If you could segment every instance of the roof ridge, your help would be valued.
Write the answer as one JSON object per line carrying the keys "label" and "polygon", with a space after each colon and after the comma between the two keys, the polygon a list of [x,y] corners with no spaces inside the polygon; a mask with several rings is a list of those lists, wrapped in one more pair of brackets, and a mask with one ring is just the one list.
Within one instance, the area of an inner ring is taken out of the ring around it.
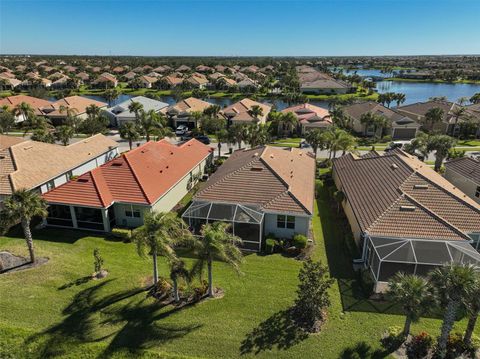
{"label": "roof ridge", "polygon": [[132,166],[127,157],[128,151],[127,153],[122,155],[121,157],[123,157],[131,172],[141,191],[148,203],[152,203],[151,199],[149,198],[140,182],[138,177],[135,171]]}
{"label": "roof ridge", "polygon": [[375,220],[364,230],[368,232],[371,229],[390,211],[398,202],[404,198],[404,193],[400,192],[399,195],[399,197],[394,201],[375,219]]}
{"label": "roof ridge", "polygon": [[[89,171],[92,181],[98,196],[103,206],[103,207],[107,207],[107,203],[102,194],[102,191],[99,190],[97,182],[97,178],[99,180],[97,177],[96,170],[101,168],[102,167],[98,167],[94,169],[90,171]],[[109,190],[108,186],[105,186],[105,190],[109,192],[107,193],[111,196],[110,190]],[[100,170],[100,176],[104,177],[103,176],[103,172],[102,174]]]}

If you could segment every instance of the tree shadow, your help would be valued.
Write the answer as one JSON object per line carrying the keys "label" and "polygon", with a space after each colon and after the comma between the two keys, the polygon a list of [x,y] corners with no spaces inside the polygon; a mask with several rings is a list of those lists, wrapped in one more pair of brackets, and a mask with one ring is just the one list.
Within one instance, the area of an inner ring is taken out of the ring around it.
{"label": "tree shadow", "polygon": [[370,345],[365,342],[358,342],[355,346],[350,348],[346,348],[341,354],[340,359],[356,359],[360,358],[365,359],[380,359],[388,357],[391,354],[381,349],[373,349]]}
{"label": "tree shadow", "polygon": [[62,290],[67,289],[73,286],[78,286],[88,282],[88,281],[92,280],[92,276],[86,276],[79,278],[68,283],[66,283],[59,287],[58,290]]}
{"label": "tree shadow", "polygon": [[[78,292],[73,298],[71,302],[62,312],[65,316],[64,320],[41,333],[33,335],[27,339],[26,343],[39,343],[35,350],[41,358],[67,355],[73,346],[84,343],[100,342],[109,338],[113,338],[102,356],[108,356],[120,349],[139,350],[182,336],[196,328],[195,326],[183,327],[172,325],[165,325],[155,322],[169,315],[173,311],[156,314],[163,307],[155,301],[147,305],[145,298],[139,301],[134,297],[141,293],[147,294],[145,288],[137,288],[118,292],[101,297],[100,292],[106,288],[114,279],[109,279]],[[115,326],[102,326],[105,324],[118,324]]]}
{"label": "tree shadow", "polygon": [[308,333],[298,327],[293,316],[293,311],[290,307],[289,309],[277,312],[263,322],[251,331],[242,342],[240,348],[241,355],[252,353],[256,355],[263,351],[273,349],[286,350],[304,340],[308,337]]}
{"label": "tree shadow", "polygon": [[[38,229],[33,229],[32,232],[34,240],[39,240],[53,242],[74,244],[78,240],[86,237],[97,236],[105,236],[100,233],[79,230],[77,229],[56,228],[50,227]],[[9,230],[5,235],[12,238],[24,239],[24,234],[22,229],[20,225],[16,225]],[[32,228],[34,227],[32,224]]]}

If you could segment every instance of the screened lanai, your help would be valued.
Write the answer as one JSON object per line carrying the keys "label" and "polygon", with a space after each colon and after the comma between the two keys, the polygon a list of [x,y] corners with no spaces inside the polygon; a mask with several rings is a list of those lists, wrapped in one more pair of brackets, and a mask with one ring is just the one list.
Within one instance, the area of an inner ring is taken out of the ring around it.
{"label": "screened lanai", "polygon": [[472,264],[480,267],[480,254],[466,241],[419,240],[409,239],[375,238],[368,238],[366,252],[368,264],[376,280],[380,282],[387,282],[395,273],[400,272],[425,276],[432,270],[437,267],[450,263],[467,264]]}
{"label": "screened lanai", "polygon": [[225,222],[231,224],[232,233],[242,239],[244,249],[257,251],[261,248],[262,229],[264,213],[260,211],[258,207],[236,204],[218,203],[199,201],[194,201],[182,216],[185,221],[190,227],[194,233],[199,233],[202,225],[206,223],[210,223],[218,221]]}

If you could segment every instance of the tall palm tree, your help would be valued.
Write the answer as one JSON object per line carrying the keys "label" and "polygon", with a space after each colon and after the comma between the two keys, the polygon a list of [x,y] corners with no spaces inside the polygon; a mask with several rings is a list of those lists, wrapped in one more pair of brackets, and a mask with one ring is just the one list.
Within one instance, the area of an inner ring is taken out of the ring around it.
{"label": "tall palm tree", "polygon": [[447,135],[434,135],[428,137],[426,147],[427,152],[435,151],[435,163],[434,167],[435,171],[439,171],[445,158],[446,158],[448,154],[450,149],[454,147],[456,142],[453,138]]}
{"label": "tall palm tree", "polygon": [[475,93],[470,99],[470,102],[474,103],[472,104],[476,104],[480,103],[480,91],[479,93]]}
{"label": "tall palm tree", "polygon": [[132,149],[133,141],[140,139],[140,134],[138,130],[138,128],[135,123],[131,122],[126,122],[120,126],[119,129],[119,133],[121,138],[126,140],[128,141],[130,150]]}
{"label": "tall palm tree", "polygon": [[426,124],[430,124],[430,131],[432,132],[434,128],[435,124],[440,123],[443,119],[444,113],[443,109],[439,108],[430,108],[425,114],[425,120]]}
{"label": "tall palm tree", "polygon": [[221,109],[219,105],[212,105],[208,107],[202,112],[205,114],[205,115],[211,118],[217,118]]}
{"label": "tall palm tree", "polygon": [[197,274],[201,277],[206,265],[208,272],[208,295],[213,298],[213,285],[212,268],[213,260],[217,259],[227,263],[238,272],[243,259],[242,254],[238,246],[242,243],[241,239],[228,232],[229,224],[222,222],[216,222],[203,225],[201,231],[201,239],[195,244],[195,253],[198,258],[192,269],[192,274]]}
{"label": "tall palm tree", "polygon": [[145,137],[147,142],[150,141],[150,136],[156,134],[163,137],[171,135],[171,131],[168,131],[165,118],[154,110],[150,110],[147,112],[141,110],[139,115],[139,119],[138,126]]}
{"label": "tall palm tree", "polygon": [[[466,112],[466,108],[458,106],[452,111],[452,115],[454,118],[454,126],[451,134],[454,135],[456,129],[459,121],[461,119],[465,116]],[[458,135],[460,134],[460,131],[457,131]]]}
{"label": "tall palm tree", "polygon": [[203,116],[203,113],[199,111],[192,111],[189,116],[192,121],[193,119],[194,125],[195,123],[195,128],[198,128],[199,126],[199,121],[200,123]]}
{"label": "tall palm tree", "polygon": [[217,143],[218,152],[218,156],[220,159],[221,155],[221,149],[222,143],[226,143],[228,140],[228,131],[225,129],[221,129],[216,132],[216,136],[218,144]]}
{"label": "tall palm tree", "polygon": [[254,147],[266,145],[270,141],[270,136],[267,125],[263,124],[255,123],[250,123],[246,128],[247,130],[246,141],[252,148]]}
{"label": "tall palm tree", "polygon": [[182,219],[177,216],[174,212],[147,212],[144,217],[144,224],[133,231],[132,238],[136,245],[138,254],[144,258],[148,252],[152,255],[153,261],[153,278],[155,286],[158,281],[158,277],[157,256],[164,256],[168,262],[178,261],[174,248],[175,246],[186,242],[190,239],[191,235]]}
{"label": "tall palm tree", "polygon": [[305,137],[306,142],[311,146],[316,160],[318,148],[323,149],[325,145],[325,137],[322,130],[317,128],[313,129],[306,132]]}
{"label": "tall palm tree", "polygon": [[480,313],[480,275],[477,273],[474,284],[471,289],[467,294],[463,301],[467,311],[469,319],[468,322],[464,337],[464,342],[468,347],[471,343],[472,336],[475,328],[478,317]]}
{"label": "tall palm tree", "polygon": [[254,105],[248,110],[248,114],[254,118],[254,120],[258,122],[260,117],[263,115],[263,109],[258,105]]}
{"label": "tall palm tree", "polygon": [[[289,112],[282,114],[279,118],[279,126],[283,129],[283,133],[284,135],[288,135],[292,133],[293,131],[298,129],[299,122],[297,117],[296,117],[294,113],[290,112]],[[280,129],[279,127],[279,131],[280,133]]]}
{"label": "tall palm tree", "polygon": [[397,105],[398,108],[402,103],[404,103],[406,99],[406,95],[402,93],[396,93],[394,99],[395,97],[395,101]]}
{"label": "tall palm tree", "polygon": [[324,133],[325,142],[326,146],[329,150],[329,159],[336,157],[337,150],[347,150],[350,146],[350,144],[354,143],[354,138],[347,132],[338,128],[332,128]]}
{"label": "tall palm tree", "polygon": [[333,106],[331,110],[329,111],[333,124],[345,130],[348,126],[347,116],[345,114],[342,108],[338,106]]}
{"label": "tall palm tree", "polygon": [[246,126],[242,124],[238,123],[234,123],[228,128],[229,136],[232,139],[238,144],[238,149],[241,149],[242,141],[246,141],[244,129]]}
{"label": "tall palm tree", "polygon": [[104,92],[104,96],[107,100],[109,104],[110,107],[112,103],[112,102],[120,96],[120,93],[118,89],[116,88],[112,88],[110,89],[106,89]]}
{"label": "tall palm tree", "polygon": [[66,147],[69,143],[70,139],[73,138],[74,134],[74,128],[68,125],[62,125],[57,127],[56,128],[54,134],[55,138],[59,141]]}
{"label": "tall palm tree", "polygon": [[444,358],[446,354],[446,349],[448,337],[452,329],[457,313],[462,301],[475,286],[475,278],[477,274],[474,266],[466,265],[452,264],[437,268],[431,272],[430,277],[436,292],[441,301],[445,305],[445,311],[440,335],[437,344],[439,357]]}
{"label": "tall palm tree", "polygon": [[22,189],[14,192],[3,201],[3,209],[1,212],[2,220],[8,224],[13,225],[20,222],[23,230],[30,257],[30,262],[35,263],[35,256],[33,240],[30,227],[30,223],[33,217],[39,216],[42,217],[46,217],[48,213],[47,210],[47,205],[45,201],[37,192]]}
{"label": "tall palm tree", "polygon": [[366,134],[369,127],[373,127],[374,129],[374,133],[376,136],[379,132],[380,137],[383,137],[383,130],[386,124],[386,119],[382,116],[371,112],[367,112],[367,113],[362,114],[360,118],[360,122],[365,126],[365,134]]}
{"label": "tall palm tree", "polygon": [[347,151],[349,151],[353,150],[356,143],[355,137],[350,134],[346,132],[340,136],[338,143],[338,149],[343,151],[342,152],[342,156],[346,154]]}
{"label": "tall palm tree", "polygon": [[139,121],[139,116],[142,110],[144,109],[142,104],[136,101],[131,101],[131,102],[128,107],[128,110],[132,113],[133,113],[137,122]]}
{"label": "tall palm tree", "polygon": [[411,323],[419,320],[422,315],[426,313],[433,303],[432,288],[426,279],[415,275],[401,273],[398,273],[390,279],[389,284],[388,294],[393,300],[401,305],[406,316],[403,332],[404,338],[409,336]]}

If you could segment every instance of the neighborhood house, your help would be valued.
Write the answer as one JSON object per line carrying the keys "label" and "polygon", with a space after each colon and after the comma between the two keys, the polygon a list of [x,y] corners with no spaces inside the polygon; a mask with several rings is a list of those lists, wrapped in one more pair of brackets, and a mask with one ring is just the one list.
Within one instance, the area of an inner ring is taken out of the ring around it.
{"label": "neighborhood house", "polygon": [[475,201],[480,204],[480,161],[469,157],[464,157],[445,162],[445,178],[466,194]]}

